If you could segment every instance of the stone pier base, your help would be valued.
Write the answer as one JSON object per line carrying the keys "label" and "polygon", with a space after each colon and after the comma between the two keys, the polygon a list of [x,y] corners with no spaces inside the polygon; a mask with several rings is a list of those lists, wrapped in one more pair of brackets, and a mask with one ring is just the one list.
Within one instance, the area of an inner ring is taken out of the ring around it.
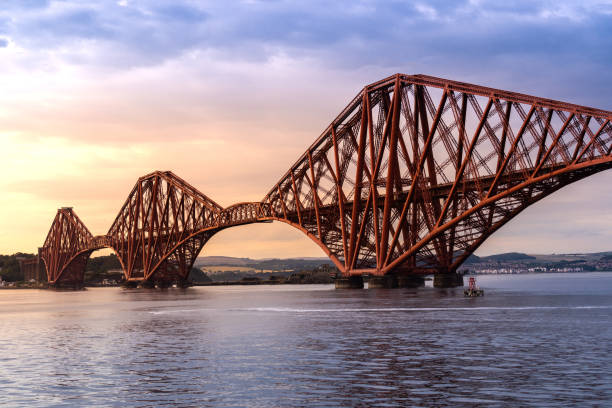
{"label": "stone pier base", "polygon": [[437,274],[434,274],[433,286],[437,288],[447,288],[460,287],[464,285],[463,280],[463,275],[456,273],[441,273]]}
{"label": "stone pier base", "polygon": [[173,287],[180,288],[187,288],[193,286],[191,282],[187,280],[182,279],[178,279],[174,281],[164,280],[152,280],[132,281],[124,282],[123,286],[127,288],[136,288],[149,289],[165,289]]}
{"label": "stone pier base", "polygon": [[121,286],[125,288],[134,289],[132,288],[137,288],[137,287],[139,283],[138,281],[124,281]]}
{"label": "stone pier base", "polygon": [[154,289],[155,287],[155,283],[149,280],[142,280],[138,285],[139,288],[150,289]]}
{"label": "stone pier base", "polygon": [[175,283],[177,288],[187,288],[193,286],[192,282],[191,282],[187,280],[177,280]]}
{"label": "stone pier base", "polygon": [[53,290],[62,291],[78,291],[85,290],[84,283],[82,282],[61,282],[53,285],[49,285],[48,288]]}
{"label": "stone pier base", "polygon": [[335,279],[335,289],[364,289],[364,282],[362,276],[351,276],[349,277],[343,277]]}

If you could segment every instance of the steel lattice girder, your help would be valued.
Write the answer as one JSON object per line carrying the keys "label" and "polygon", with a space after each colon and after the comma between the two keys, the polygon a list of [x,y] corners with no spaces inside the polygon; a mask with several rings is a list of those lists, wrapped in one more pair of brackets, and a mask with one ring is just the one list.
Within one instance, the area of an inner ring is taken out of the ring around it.
{"label": "steel lattice girder", "polygon": [[302,230],[325,251],[344,274],[428,273],[454,271],[485,239],[528,206],[570,183],[612,167],[612,113],[545,99],[420,75],[411,76],[398,74],[365,87],[340,114],[259,203],[239,203],[224,209],[186,182],[170,172],[155,172],[140,178],[106,236],[93,237],[79,221],[66,231],[59,211],[42,251],[50,278],[57,278],[79,253],[87,255],[94,249],[104,246],[112,247],[120,258],[127,279],[152,279],[167,280],[186,277],[197,255],[210,237],[222,229],[251,222],[282,221]]}
{"label": "steel lattice girder", "polygon": [[38,254],[43,261],[47,274],[47,279],[50,284],[58,284],[61,280],[69,283],[82,282],[84,269],[79,266],[80,256],[84,253],[89,253],[94,249],[90,249],[90,243],[93,237],[91,233],[74,212],[71,208],[66,207],[59,209],[53,222],[44,244]]}
{"label": "steel lattice girder", "polygon": [[281,220],[301,228],[324,247],[339,268],[346,274],[368,272],[382,274],[404,270],[408,272],[453,271],[492,233],[529,205],[573,181],[611,167],[612,133],[612,113],[544,99],[419,75],[411,76],[399,74],[364,88],[270,191],[264,199],[266,218]]}

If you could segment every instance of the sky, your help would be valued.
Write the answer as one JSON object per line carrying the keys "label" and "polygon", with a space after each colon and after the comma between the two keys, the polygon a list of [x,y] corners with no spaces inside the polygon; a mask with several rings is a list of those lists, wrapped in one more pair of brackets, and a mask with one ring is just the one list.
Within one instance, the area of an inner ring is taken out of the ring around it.
{"label": "sky", "polygon": [[[395,73],[426,74],[612,110],[612,1],[487,1],[257,1],[79,1],[25,0],[17,2],[3,1],[0,10],[0,253],[33,252],[42,244],[58,207],[71,206],[94,234],[105,234],[138,177],[155,170],[171,170],[223,206],[242,201],[259,201],[363,86]],[[478,256],[513,251],[536,253],[599,251],[612,250],[612,171],[605,172],[573,184],[532,206],[493,235],[477,252]],[[256,258],[324,255],[317,245],[288,225],[275,223],[244,226],[222,231],[207,244],[202,255],[224,255]]]}

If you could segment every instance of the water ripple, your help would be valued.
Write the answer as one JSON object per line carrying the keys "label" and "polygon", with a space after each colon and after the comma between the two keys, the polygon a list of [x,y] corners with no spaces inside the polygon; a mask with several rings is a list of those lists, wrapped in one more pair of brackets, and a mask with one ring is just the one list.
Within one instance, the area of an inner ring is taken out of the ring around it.
{"label": "water ripple", "polygon": [[576,291],[576,277],[537,276],[538,287],[529,287],[533,277],[488,277],[482,280],[488,295],[478,299],[464,299],[461,290],[394,290],[334,291],[328,286],[193,288],[186,291],[123,291],[119,289],[96,289],[75,293],[28,291],[0,292],[0,309],[4,311],[0,324],[0,382],[2,386],[0,405],[12,407],[87,406],[134,407],[339,407],[444,406],[459,407],[570,406],[591,407],[612,406],[612,274],[584,274]]}

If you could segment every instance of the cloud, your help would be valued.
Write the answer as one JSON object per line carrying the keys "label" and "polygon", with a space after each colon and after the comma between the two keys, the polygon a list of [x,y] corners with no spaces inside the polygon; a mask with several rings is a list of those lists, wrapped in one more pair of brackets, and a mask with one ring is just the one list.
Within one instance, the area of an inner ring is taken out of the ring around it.
{"label": "cloud", "polygon": [[[321,72],[343,72],[361,80],[365,71],[376,75],[365,76],[368,82],[396,72],[425,73],[604,108],[612,109],[609,97],[612,81],[612,54],[606,51],[612,49],[612,4],[608,1],[516,1],[498,2],[489,0],[412,2],[353,1],[325,2],[321,0],[299,3],[283,1],[194,2],[185,0],[142,2],[87,2],[67,0],[12,5],[0,13],[0,34],[8,36],[18,53],[0,64],[12,64],[16,69],[48,72],[50,76],[62,71],[77,70],[76,76],[89,75],[103,87],[106,79],[133,71],[152,70],[167,73],[169,65],[176,68],[176,77],[210,91],[217,83],[227,87],[225,71],[233,71],[236,82],[256,81],[261,71],[252,66],[269,66],[280,58],[305,66],[312,64]],[[567,83],[580,83],[576,88]]]}
{"label": "cloud", "polygon": [[[94,59],[93,63],[106,63],[120,69],[132,66],[156,64],[185,52],[195,50],[223,50],[227,58],[262,61],[280,53],[300,57],[318,55],[329,58],[328,64],[396,64],[434,54],[470,58],[476,54],[533,53],[557,54],[559,50],[572,50],[579,42],[585,55],[605,57],[596,43],[584,42],[585,37],[601,34],[599,41],[609,44],[610,6],[589,2],[578,3],[538,1],[492,2],[488,1],[412,3],[386,2],[355,2],[344,1],[331,3],[319,1],[301,3],[277,2],[193,2],[111,3],[66,1],[45,3],[34,9],[27,7],[5,11],[5,17],[11,17],[10,32],[18,44],[29,44],[40,49],[60,49],[80,40],[96,40],[89,46],[97,47],[107,58]],[[121,58],[108,58],[118,54]]]}
{"label": "cloud", "polygon": [[[99,75],[119,75],[132,70],[163,68],[174,62],[189,64],[199,78],[217,78],[223,75],[216,67],[230,64],[244,68],[235,79],[249,78],[252,64],[268,64],[280,57],[300,63],[314,63],[324,69],[355,73],[361,70],[391,74],[397,71],[429,74],[513,89],[525,83],[525,88],[516,90],[556,98],[577,98],[574,102],[595,104],[603,108],[611,106],[608,96],[591,96],[601,87],[595,81],[611,83],[612,45],[612,6],[610,2],[487,1],[380,2],[376,1],[304,2],[193,2],[184,0],[144,2],[83,2],[69,1],[37,2],[24,6],[13,5],[0,13],[0,33],[9,37],[19,51],[9,62],[22,69],[56,71],[70,67]],[[587,81],[580,94],[566,92],[560,83],[569,81]]]}
{"label": "cloud", "polygon": [[27,40],[53,46],[62,45],[67,41],[72,41],[76,39],[84,40],[89,39],[110,38],[113,34],[112,27],[105,27],[99,14],[94,9],[74,9],[52,15],[44,15],[39,18],[33,19],[20,26],[20,29],[28,32]]}

